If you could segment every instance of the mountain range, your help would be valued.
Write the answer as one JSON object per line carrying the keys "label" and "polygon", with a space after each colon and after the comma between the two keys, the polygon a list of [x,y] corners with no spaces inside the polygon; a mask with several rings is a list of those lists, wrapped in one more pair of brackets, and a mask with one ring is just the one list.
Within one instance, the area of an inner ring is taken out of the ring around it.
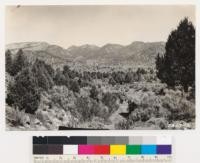
{"label": "mountain range", "polygon": [[140,65],[151,66],[155,64],[155,58],[159,52],[162,55],[165,51],[165,42],[142,42],[136,41],[126,46],[118,44],[107,44],[101,47],[94,45],[87,44],[80,46],[72,46],[66,49],[56,45],[52,45],[45,42],[30,42],[14,43],[6,45],[6,50],[10,50],[14,55],[20,49],[22,49],[27,57],[31,60],[38,58],[44,60],[49,63],[54,64],[63,64],[67,62],[85,63],[89,64],[93,63],[106,64],[132,64],[137,66]]}

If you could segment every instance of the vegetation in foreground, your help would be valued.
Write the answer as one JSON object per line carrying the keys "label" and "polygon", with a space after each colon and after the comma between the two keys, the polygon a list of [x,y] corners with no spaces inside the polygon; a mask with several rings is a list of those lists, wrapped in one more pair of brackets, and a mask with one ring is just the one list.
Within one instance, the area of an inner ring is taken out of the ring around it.
{"label": "vegetation in foreground", "polygon": [[61,126],[72,128],[114,129],[193,129],[195,124],[195,55],[194,51],[195,39],[195,31],[193,25],[185,18],[179,25],[177,29],[171,32],[168,39],[164,56],[158,55],[156,59],[156,69],[152,68],[125,69],[121,69],[121,71],[115,71],[111,66],[110,71],[102,72],[99,68],[99,71],[91,71],[77,72],[67,65],[59,69],[55,69],[50,65],[38,59],[34,61],[30,62],[26,57],[21,49],[14,56],[10,50],[6,50],[6,122],[8,130],[56,130]]}

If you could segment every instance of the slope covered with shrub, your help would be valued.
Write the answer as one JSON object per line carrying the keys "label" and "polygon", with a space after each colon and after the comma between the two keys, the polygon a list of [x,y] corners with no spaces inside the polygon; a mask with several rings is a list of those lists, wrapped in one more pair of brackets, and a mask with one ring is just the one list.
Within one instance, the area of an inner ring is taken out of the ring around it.
{"label": "slope covered with shrub", "polygon": [[194,31],[194,26],[185,18],[179,25],[177,29],[171,32],[165,47],[166,51],[164,56],[158,55],[156,59],[155,69],[151,67],[134,67],[124,68],[124,66],[114,67],[111,65],[105,68],[104,65],[96,65],[87,69],[83,64],[80,72],[77,68],[77,65],[69,64],[65,63],[64,66],[54,67],[43,60],[37,59],[33,60],[27,59],[27,50],[25,54],[21,48],[15,54],[13,50],[7,50],[5,54],[6,56],[6,122],[8,130],[58,130],[61,125],[70,129],[75,128],[108,129],[193,129],[195,126],[195,82]]}

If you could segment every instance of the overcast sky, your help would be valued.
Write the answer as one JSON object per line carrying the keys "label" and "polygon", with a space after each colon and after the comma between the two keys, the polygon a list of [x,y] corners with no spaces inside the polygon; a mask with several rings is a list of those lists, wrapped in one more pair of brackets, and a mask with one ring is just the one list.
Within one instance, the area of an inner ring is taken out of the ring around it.
{"label": "overcast sky", "polygon": [[44,41],[52,44],[56,44],[66,48],[72,45],[95,44],[101,46],[107,43],[116,43],[126,45],[134,41],[154,42],[155,41],[166,41],[167,38],[171,30],[176,28],[179,22],[182,18],[187,17],[195,24],[195,6],[185,6],[180,6],[23,6],[19,7],[13,6],[7,6],[6,11],[6,43],[36,41]]}

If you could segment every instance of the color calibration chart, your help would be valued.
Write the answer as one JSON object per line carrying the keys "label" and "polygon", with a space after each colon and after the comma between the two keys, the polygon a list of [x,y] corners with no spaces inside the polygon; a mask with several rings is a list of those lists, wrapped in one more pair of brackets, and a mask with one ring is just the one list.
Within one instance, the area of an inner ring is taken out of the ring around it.
{"label": "color calibration chart", "polygon": [[33,163],[110,163],[122,163],[159,163],[173,163],[173,158],[172,137],[164,136],[142,136],[124,137],[126,136],[115,137],[107,136],[109,137],[87,136],[74,136],[70,137],[60,136],[48,136],[44,137],[33,137]]}

